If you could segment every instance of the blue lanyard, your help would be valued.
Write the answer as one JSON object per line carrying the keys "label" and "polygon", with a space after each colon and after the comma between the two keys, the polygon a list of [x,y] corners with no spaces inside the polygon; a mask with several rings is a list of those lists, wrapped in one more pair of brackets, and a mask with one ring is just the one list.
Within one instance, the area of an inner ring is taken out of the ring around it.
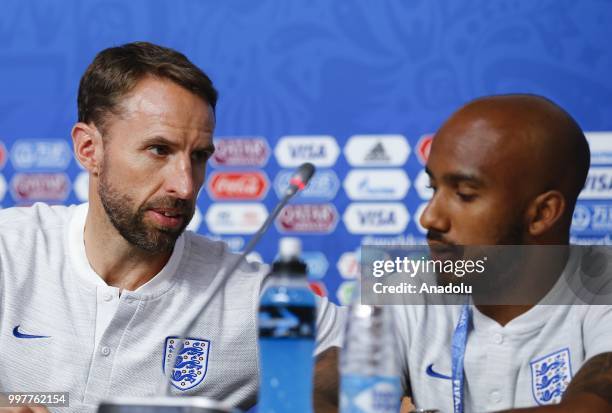
{"label": "blue lanyard", "polygon": [[461,310],[460,316],[452,338],[451,348],[452,364],[452,395],[453,399],[454,413],[464,413],[464,358],[468,334],[472,326],[471,320],[472,318],[472,309],[468,304],[464,304]]}

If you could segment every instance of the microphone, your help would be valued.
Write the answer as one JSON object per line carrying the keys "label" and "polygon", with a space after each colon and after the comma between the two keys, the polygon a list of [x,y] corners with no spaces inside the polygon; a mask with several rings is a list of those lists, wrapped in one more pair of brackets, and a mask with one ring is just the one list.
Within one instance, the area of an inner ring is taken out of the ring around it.
{"label": "microphone", "polygon": [[205,292],[206,298],[203,306],[182,332],[179,336],[179,343],[170,362],[170,367],[165,375],[166,379],[162,384],[163,388],[161,389],[166,396],[170,396],[171,384],[170,377],[175,363],[176,357],[183,348],[183,339],[194,326],[197,321],[214,296],[225,284],[230,277],[238,268],[249,253],[253,251],[263,235],[268,229],[274,220],[291,198],[306,187],[315,172],[315,166],[310,163],[304,163],[298,167],[290,179],[289,186],[281,199],[262,225],[250,240],[240,255],[228,266],[221,268]]}
{"label": "microphone", "polygon": [[305,163],[300,165],[290,179],[289,186],[286,191],[285,195],[289,194],[293,195],[299,191],[303,190],[311,179],[315,172],[315,166],[311,163]]}

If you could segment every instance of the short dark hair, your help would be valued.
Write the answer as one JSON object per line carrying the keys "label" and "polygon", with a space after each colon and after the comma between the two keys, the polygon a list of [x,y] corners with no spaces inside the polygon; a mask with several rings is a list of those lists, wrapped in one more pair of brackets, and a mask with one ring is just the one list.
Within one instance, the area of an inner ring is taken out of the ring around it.
{"label": "short dark hair", "polygon": [[170,80],[199,96],[215,110],[218,94],[209,77],[183,54],[172,49],[146,42],[133,42],[121,46],[108,48],[98,53],[83,75],[80,81],[78,95],[78,121],[86,123],[92,122],[103,131],[106,117],[110,113],[119,114],[119,100],[133,89],[138,82],[146,76],[152,76]]}

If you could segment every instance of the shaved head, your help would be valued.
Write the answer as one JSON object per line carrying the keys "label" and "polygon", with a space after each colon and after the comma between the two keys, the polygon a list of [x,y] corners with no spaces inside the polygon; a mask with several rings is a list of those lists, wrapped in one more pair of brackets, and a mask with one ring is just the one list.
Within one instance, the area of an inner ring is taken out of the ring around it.
{"label": "shaved head", "polygon": [[553,102],[540,96],[518,94],[485,97],[472,101],[458,110],[441,126],[434,138],[426,169],[436,192],[422,216],[421,223],[429,232],[428,239],[440,242],[474,244],[567,243],[574,205],[588,174],[590,159],[588,144],[582,130],[569,114]]}
{"label": "shaved head", "polygon": [[514,159],[520,163],[512,165],[515,168],[524,168],[525,172],[529,172],[529,181],[524,183],[540,191],[551,189],[558,189],[565,195],[572,208],[586,180],[590,163],[590,152],[585,136],[576,121],[563,109],[548,99],[536,95],[517,94],[486,97],[474,100],[463,107],[448,120],[447,124],[458,121],[468,124],[486,122],[501,134],[496,142],[498,150],[512,153],[521,152],[521,156]]}

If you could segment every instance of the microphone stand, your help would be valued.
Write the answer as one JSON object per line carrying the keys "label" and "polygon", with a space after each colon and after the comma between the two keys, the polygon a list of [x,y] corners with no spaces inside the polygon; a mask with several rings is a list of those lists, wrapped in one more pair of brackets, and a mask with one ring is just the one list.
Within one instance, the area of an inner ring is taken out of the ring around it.
{"label": "microphone stand", "polygon": [[183,330],[178,338],[179,343],[171,358],[168,371],[164,375],[164,379],[157,393],[165,395],[160,397],[146,397],[114,398],[102,403],[99,408],[99,413],[139,413],[159,411],[183,413],[199,412],[238,412],[224,404],[207,398],[190,396],[186,401],[184,397],[173,397],[171,393],[171,375],[178,355],[184,347],[184,339],[196,323],[201,315],[217,292],[223,288],[229,278],[238,268],[247,255],[252,251],[275,219],[293,196],[305,188],[315,171],[314,165],[306,163],[300,166],[290,180],[290,184],[282,198],[260,228],[254,235],[240,255],[228,266],[223,267],[206,290],[204,304]]}
{"label": "microphone stand", "polygon": [[289,201],[298,191],[298,188],[292,186],[286,192],[284,196],[269,215],[264,223],[251,239],[243,251],[233,262],[229,267],[224,267],[225,271],[221,270],[206,291],[208,296],[200,310],[192,319],[188,325],[184,328],[178,338],[179,343],[170,360],[170,367],[164,376],[166,380],[162,383],[163,389],[159,392],[171,397],[171,374],[178,355],[184,347],[184,339],[189,331],[194,327],[197,321],[217,292],[222,289],[231,275],[236,271],[248,254],[252,252],[255,247],[274,220]]}
{"label": "microphone stand", "polygon": [[162,383],[163,387],[160,392],[167,396],[171,396],[171,380],[170,376],[175,364],[177,356],[184,347],[184,339],[195,324],[214,296],[226,283],[229,278],[238,268],[247,255],[252,251],[277,216],[292,197],[305,188],[315,172],[314,164],[308,163],[300,165],[290,180],[289,185],[283,197],[269,215],[263,224],[250,240],[245,248],[229,267],[225,267],[225,271],[221,270],[207,289],[205,293],[207,295],[203,305],[200,310],[191,320],[179,336],[179,343],[170,360],[170,367],[164,376],[166,380]]}

